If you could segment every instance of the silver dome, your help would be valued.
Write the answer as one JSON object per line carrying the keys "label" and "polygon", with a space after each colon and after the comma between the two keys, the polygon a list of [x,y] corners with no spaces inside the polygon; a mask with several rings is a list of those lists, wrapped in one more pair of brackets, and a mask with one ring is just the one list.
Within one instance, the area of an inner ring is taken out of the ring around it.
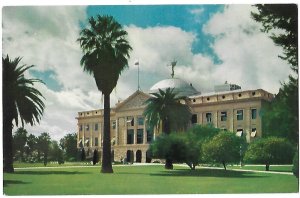
{"label": "silver dome", "polygon": [[164,91],[168,88],[174,89],[174,92],[178,94],[178,96],[189,96],[201,93],[197,91],[192,85],[181,79],[177,78],[171,78],[169,79],[165,79],[158,82],[151,87],[149,93],[154,93],[158,92],[158,89],[160,89]]}

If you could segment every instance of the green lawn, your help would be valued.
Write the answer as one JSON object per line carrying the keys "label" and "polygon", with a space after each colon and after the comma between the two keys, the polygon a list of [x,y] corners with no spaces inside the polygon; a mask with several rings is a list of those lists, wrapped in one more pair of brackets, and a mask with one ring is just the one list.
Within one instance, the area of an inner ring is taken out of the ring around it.
{"label": "green lawn", "polygon": [[[237,169],[250,170],[254,170],[265,171],[265,165],[258,165],[254,166],[248,165],[246,165],[241,167],[239,166],[229,166],[226,168],[231,169]],[[292,172],[293,165],[282,165],[278,166],[274,165],[270,165],[270,167],[269,171],[280,172]]]}
{"label": "green lawn", "polygon": [[194,171],[184,167],[175,166],[175,170],[165,170],[162,165],[142,166],[114,166],[114,174],[100,174],[100,166],[94,167],[57,168],[35,169],[18,170],[13,174],[4,174],[4,193],[7,195],[95,195],[118,194],[191,194],[214,193],[285,193],[298,192],[298,185],[296,177],[290,175],[286,175],[263,173],[242,172],[218,169],[208,169],[200,168]]}

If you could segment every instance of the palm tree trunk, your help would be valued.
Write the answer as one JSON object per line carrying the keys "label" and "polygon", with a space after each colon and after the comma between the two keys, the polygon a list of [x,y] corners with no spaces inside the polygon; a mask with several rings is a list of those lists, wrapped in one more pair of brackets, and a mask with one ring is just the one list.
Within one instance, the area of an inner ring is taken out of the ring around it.
{"label": "palm tree trunk", "polygon": [[[172,132],[171,131],[170,124],[168,119],[164,119],[162,123],[163,127],[163,132],[168,135]],[[165,165],[165,169],[173,169],[173,160],[169,157],[167,157],[166,160]]]}
{"label": "palm tree trunk", "polygon": [[[13,164],[13,160],[12,143],[13,145],[12,138],[12,119],[9,118],[9,116],[5,115],[3,117],[3,159],[4,157],[3,162],[4,162],[3,167],[3,172],[10,173],[14,172]],[[8,112],[4,110],[3,112],[6,113]],[[4,108],[5,110],[5,107]]]}
{"label": "palm tree trunk", "polygon": [[111,160],[111,147],[110,128],[110,94],[104,94],[104,125],[103,144],[103,152],[102,167],[101,172],[104,173],[113,173],[112,165]]}

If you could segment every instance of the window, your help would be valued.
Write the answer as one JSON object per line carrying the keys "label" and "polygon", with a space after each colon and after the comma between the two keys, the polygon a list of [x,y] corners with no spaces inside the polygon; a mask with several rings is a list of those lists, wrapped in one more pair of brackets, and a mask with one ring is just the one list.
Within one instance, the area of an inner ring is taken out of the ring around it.
{"label": "window", "polygon": [[211,98],[207,97],[207,101],[211,100],[209,99]]}
{"label": "window", "polygon": [[116,121],[112,121],[112,129],[116,129]]}
{"label": "window", "polygon": [[211,123],[212,121],[212,113],[206,113],[206,122]]}
{"label": "window", "polygon": [[237,129],[236,136],[241,137],[243,134],[243,129]]}
{"label": "window", "polygon": [[98,146],[98,138],[96,136],[95,140],[95,144],[94,142],[95,146]]}
{"label": "window", "polygon": [[79,131],[82,131],[83,130],[83,126],[81,125],[79,125]]}
{"label": "window", "polygon": [[237,120],[243,120],[243,110],[237,110]]}
{"label": "window", "polygon": [[144,118],[142,117],[138,117],[138,125],[140,126],[144,125]]}
{"label": "window", "polygon": [[137,129],[137,144],[142,144],[143,142],[143,129]]}
{"label": "window", "polygon": [[256,119],[257,117],[257,109],[251,109],[251,117],[252,119]]}
{"label": "window", "polygon": [[193,99],[193,102],[196,102],[196,99]]}
{"label": "window", "polygon": [[134,126],[134,117],[127,117],[127,126]]}
{"label": "window", "polygon": [[197,122],[197,114],[193,114],[191,119],[191,123],[194,124],[198,123]]}
{"label": "window", "polygon": [[86,138],[85,143],[88,148],[90,144],[89,138]]}
{"label": "window", "polygon": [[97,131],[98,131],[98,123],[95,123],[94,130]]}
{"label": "window", "polygon": [[127,144],[133,144],[134,142],[134,130],[133,129],[129,129],[128,131],[127,129]]}
{"label": "window", "polygon": [[221,112],[221,121],[227,121],[227,113],[228,112],[225,111]]}
{"label": "window", "polygon": [[257,134],[256,128],[252,128],[250,136],[253,138],[256,137],[256,132]]}
{"label": "window", "polygon": [[147,132],[147,143],[150,143],[152,141],[153,137],[153,130],[148,129]]}
{"label": "window", "polygon": [[225,95],[224,96],[223,94],[222,99],[225,99]]}
{"label": "window", "polygon": [[89,131],[89,124],[86,124],[86,131]]}

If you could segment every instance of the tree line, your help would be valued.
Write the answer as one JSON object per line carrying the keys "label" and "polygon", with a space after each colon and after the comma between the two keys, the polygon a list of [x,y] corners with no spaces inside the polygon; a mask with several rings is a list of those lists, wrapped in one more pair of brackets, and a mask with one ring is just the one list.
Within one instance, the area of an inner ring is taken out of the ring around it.
{"label": "tree line", "polygon": [[54,161],[58,163],[58,164],[62,164],[66,161],[75,161],[80,160],[80,156],[77,147],[77,137],[76,133],[70,133],[66,135],[58,141],[51,139],[49,133],[44,132],[37,136],[28,133],[27,130],[22,127],[16,130],[13,135],[13,157],[14,161],[34,163],[39,162],[43,162],[45,167],[49,161]]}

